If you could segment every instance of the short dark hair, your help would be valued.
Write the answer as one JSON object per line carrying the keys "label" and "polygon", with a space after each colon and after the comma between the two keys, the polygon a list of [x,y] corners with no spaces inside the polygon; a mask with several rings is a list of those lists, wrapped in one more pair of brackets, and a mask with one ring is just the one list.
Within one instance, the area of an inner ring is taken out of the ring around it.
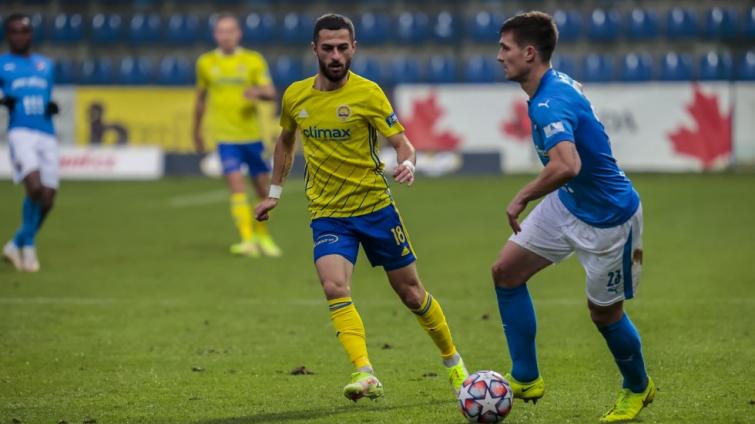
{"label": "short dark hair", "polygon": [[319,36],[319,31],[324,30],[336,30],[347,29],[353,41],[355,38],[355,29],[351,20],[347,17],[339,14],[332,13],[320,16],[316,21],[313,34],[313,41],[317,43]]}
{"label": "short dark hair", "polygon": [[517,43],[521,47],[528,45],[533,45],[539,52],[543,62],[548,63],[556,46],[558,39],[558,30],[551,16],[546,13],[538,11],[531,11],[518,14],[506,20],[501,27],[500,34],[507,32],[512,32]]}
{"label": "short dark hair", "polygon": [[6,33],[9,29],[11,23],[17,21],[28,20],[31,26],[31,19],[29,15],[21,13],[13,13],[5,18],[3,24],[3,28]]}

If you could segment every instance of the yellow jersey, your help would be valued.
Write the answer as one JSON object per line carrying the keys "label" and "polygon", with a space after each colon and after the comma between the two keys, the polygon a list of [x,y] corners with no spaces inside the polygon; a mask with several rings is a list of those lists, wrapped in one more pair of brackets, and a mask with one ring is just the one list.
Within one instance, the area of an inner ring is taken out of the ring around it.
{"label": "yellow jersey", "polygon": [[367,214],[387,206],[393,201],[383,171],[383,165],[379,159],[378,132],[387,138],[404,131],[382,89],[375,83],[350,71],[345,85],[335,91],[322,91],[314,88],[315,77],[295,82],[288,87],[283,96],[280,123],[282,128],[293,131],[299,128],[306,164],[305,189],[312,218],[329,217],[349,217]]}
{"label": "yellow jersey", "polygon": [[207,90],[207,100],[206,117],[209,133],[216,142],[228,142],[232,143],[258,141],[262,138],[256,102],[244,98],[244,92],[248,87],[272,84],[267,63],[260,53],[238,47],[233,54],[225,55],[218,49],[202,54],[196,62],[197,88]]}

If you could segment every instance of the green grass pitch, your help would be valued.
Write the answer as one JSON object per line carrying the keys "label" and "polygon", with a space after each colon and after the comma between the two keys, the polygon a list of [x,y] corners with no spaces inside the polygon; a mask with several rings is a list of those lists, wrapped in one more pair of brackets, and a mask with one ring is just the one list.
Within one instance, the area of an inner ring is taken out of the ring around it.
{"label": "green grass pitch", "polygon": [[[390,289],[381,269],[371,269],[362,255],[354,275],[353,296],[366,325],[371,358],[387,392],[383,400],[353,404],[340,394],[352,368],[335,337],[311,260],[311,235],[300,181],[290,181],[271,227],[284,252],[283,259],[240,259],[226,253],[235,238],[221,181],[201,179],[168,179],[158,182],[65,182],[57,206],[38,239],[42,271],[35,275],[15,273],[8,264],[0,264],[0,423],[83,423],[189,423],[194,424],[317,423],[462,423],[434,346]],[[654,403],[640,415],[642,423],[751,423],[755,421],[755,294],[755,175],[638,175],[633,178],[643,198],[645,217],[645,266],[638,297],[626,306],[642,334],[648,369],[660,389]],[[489,270],[508,234],[504,207],[526,177],[420,179],[413,188],[395,187],[394,193],[419,257],[418,266],[423,282],[443,306],[456,341],[470,369],[508,370],[509,365]],[[582,271],[575,257],[536,276],[530,285],[538,315],[538,346],[541,369],[547,385],[546,396],[535,406],[517,401],[506,423],[595,423],[615,398],[621,380],[603,340],[590,321],[586,306]],[[0,238],[8,240],[18,224],[22,194],[19,188],[0,182]],[[290,375],[291,370],[303,364],[313,375]]]}

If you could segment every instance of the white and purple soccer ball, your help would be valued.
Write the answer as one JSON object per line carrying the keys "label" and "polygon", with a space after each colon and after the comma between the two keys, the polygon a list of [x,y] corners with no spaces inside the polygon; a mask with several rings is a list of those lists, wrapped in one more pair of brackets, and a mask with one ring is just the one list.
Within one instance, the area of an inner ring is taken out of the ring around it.
{"label": "white and purple soccer ball", "polygon": [[468,376],[463,383],[458,395],[460,410],[470,423],[499,423],[508,415],[511,410],[513,402],[513,393],[508,381],[495,371],[478,371]]}

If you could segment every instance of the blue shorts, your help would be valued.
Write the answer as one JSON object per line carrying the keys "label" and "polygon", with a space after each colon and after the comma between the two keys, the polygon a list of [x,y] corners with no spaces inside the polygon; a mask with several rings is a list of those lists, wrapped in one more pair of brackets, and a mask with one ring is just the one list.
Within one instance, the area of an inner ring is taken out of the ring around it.
{"label": "blue shorts", "polygon": [[270,172],[269,166],[262,156],[264,151],[264,144],[260,141],[247,143],[227,143],[219,142],[217,147],[223,170],[224,175],[236,172],[240,172],[242,164],[246,164],[250,176],[254,177],[260,174]]}
{"label": "blue shorts", "polygon": [[316,218],[311,223],[314,246],[314,261],[325,255],[336,254],[341,255],[354,264],[356,263],[360,242],[373,268],[382,265],[387,272],[404,267],[417,260],[403,224],[397,211],[392,204],[384,208],[370,214],[352,217],[338,218]]}

